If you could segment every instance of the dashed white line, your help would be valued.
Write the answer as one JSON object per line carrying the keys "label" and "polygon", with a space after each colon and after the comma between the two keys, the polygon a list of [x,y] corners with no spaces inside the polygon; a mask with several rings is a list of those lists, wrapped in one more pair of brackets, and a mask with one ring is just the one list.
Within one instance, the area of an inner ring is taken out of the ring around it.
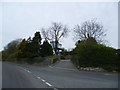
{"label": "dashed white line", "polygon": [[28,73],[32,73],[28,70],[27,71]]}
{"label": "dashed white line", "polygon": [[42,78],[38,77],[36,78],[40,79]]}
{"label": "dashed white line", "polygon": [[[41,80],[46,84],[51,87],[52,87],[52,85],[40,77],[35,75],[37,78]],[[20,68],[29,73],[33,73],[32,72],[22,67],[20,67]],[[53,87],[54,90],[59,90],[57,89]]]}
{"label": "dashed white line", "polygon": [[20,68],[26,71],[26,69],[22,68],[24,67],[17,66]]}
{"label": "dashed white line", "polygon": [[50,83],[46,82],[45,82],[48,86],[52,86]]}
{"label": "dashed white line", "polygon": [[37,78],[42,80],[44,82],[49,86],[51,87],[52,85],[44,80],[45,79],[41,79],[40,77],[37,77]]}
{"label": "dashed white line", "polygon": [[19,66],[20,68],[29,73],[33,73],[32,72],[24,68]]}
{"label": "dashed white line", "polygon": [[57,88],[53,88],[55,90],[59,90]]}
{"label": "dashed white line", "polygon": [[44,82],[46,81],[44,79],[40,79]]}
{"label": "dashed white line", "polygon": [[28,71],[27,70],[23,68],[24,71]]}

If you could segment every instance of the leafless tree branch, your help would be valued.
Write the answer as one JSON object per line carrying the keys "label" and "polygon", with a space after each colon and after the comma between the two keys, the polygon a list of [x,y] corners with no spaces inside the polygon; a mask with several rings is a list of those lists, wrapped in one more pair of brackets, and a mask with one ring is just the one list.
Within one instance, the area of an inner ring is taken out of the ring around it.
{"label": "leafless tree branch", "polygon": [[85,21],[82,25],[76,25],[74,29],[73,29],[75,33],[75,38],[81,40],[85,40],[92,37],[93,38],[99,43],[103,42],[104,40],[103,39],[106,35],[102,25],[99,23],[95,21],[97,20],[92,19],[94,20],[89,21]]}
{"label": "leafless tree branch", "polygon": [[[53,24],[52,22],[52,26],[50,28],[45,30],[46,29],[42,28],[42,35],[43,35],[45,39],[52,41],[56,41],[55,42],[56,47],[54,48],[58,48],[58,44],[60,39],[63,37],[67,36],[68,32],[68,29],[66,25],[61,25],[63,24],[59,23],[54,22]],[[56,52],[56,51],[55,50],[55,52]]]}

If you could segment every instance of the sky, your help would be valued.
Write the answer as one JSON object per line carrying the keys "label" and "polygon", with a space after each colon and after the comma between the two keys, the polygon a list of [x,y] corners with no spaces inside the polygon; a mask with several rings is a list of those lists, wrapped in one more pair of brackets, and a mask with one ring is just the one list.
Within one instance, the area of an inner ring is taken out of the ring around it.
{"label": "sky", "polygon": [[11,2],[5,2],[1,4],[0,5],[0,15],[0,28],[2,29],[2,33],[0,30],[0,40],[1,38],[0,43],[2,43],[2,46],[0,46],[0,50],[2,50],[4,46],[5,46],[10,42],[13,40],[21,38],[26,38],[26,40],[29,36],[33,37],[33,36],[36,31],[40,31],[41,33],[41,28],[43,27],[47,28],[51,26],[52,22],[60,22],[65,25],[67,25],[70,30],[69,35],[68,37],[64,38],[61,39],[60,42],[64,48],[69,49],[76,47],[75,46],[76,40],[73,39],[74,33],[73,34],[73,29],[75,25],[80,24],[87,20],[91,20],[92,19],[97,18],[97,22],[99,22],[103,25],[107,35],[105,39],[109,42],[108,44],[109,46],[114,48],[118,48],[118,3],[116,2],[36,2],[33,3],[29,2],[21,2],[23,3],[17,2],[19,3]]}

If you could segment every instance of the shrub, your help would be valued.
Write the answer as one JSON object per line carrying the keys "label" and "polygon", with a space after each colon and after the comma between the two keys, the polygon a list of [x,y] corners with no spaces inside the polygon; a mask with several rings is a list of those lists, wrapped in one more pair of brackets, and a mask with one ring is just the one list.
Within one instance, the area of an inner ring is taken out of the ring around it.
{"label": "shrub", "polygon": [[110,65],[104,65],[103,68],[104,69],[108,71],[115,71],[113,70],[118,71],[118,69],[117,65],[112,65],[114,66]]}
{"label": "shrub", "polygon": [[47,40],[45,41],[44,41],[42,46],[41,47],[41,55],[45,57],[46,56],[48,56],[53,55],[53,51],[52,47]]}
{"label": "shrub", "polygon": [[72,60],[72,61],[76,66],[89,67],[102,67],[107,70],[111,71],[114,70],[118,70],[118,61],[116,53],[116,49],[109,47],[107,47],[103,45],[95,43],[82,42],[80,43],[79,43],[75,49],[74,49],[72,53],[74,54],[74,56]]}
{"label": "shrub", "polygon": [[53,64],[58,61],[58,57],[54,58],[53,59],[53,63],[52,61]]}
{"label": "shrub", "polygon": [[17,57],[16,59],[14,52],[13,54],[9,55],[7,59],[6,60],[6,61],[15,62],[17,61]]}
{"label": "shrub", "polygon": [[46,59],[43,57],[37,57],[33,58],[33,60],[34,63],[39,63],[44,61]]}
{"label": "shrub", "polygon": [[33,59],[31,58],[17,58],[17,62],[20,63],[24,63],[33,64]]}
{"label": "shrub", "polygon": [[45,58],[48,59],[52,60],[52,63],[54,63],[58,61],[59,60],[59,56],[52,55]]}

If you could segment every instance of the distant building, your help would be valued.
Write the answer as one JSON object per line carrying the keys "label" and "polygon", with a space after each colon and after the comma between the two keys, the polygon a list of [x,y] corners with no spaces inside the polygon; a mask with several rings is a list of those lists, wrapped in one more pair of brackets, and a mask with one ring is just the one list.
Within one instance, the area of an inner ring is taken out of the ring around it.
{"label": "distant building", "polygon": [[51,41],[50,43],[53,49],[54,47],[55,49],[55,41]]}
{"label": "distant building", "polygon": [[[62,46],[63,45],[59,43],[58,46],[57,52],[56,55],[60,56],[62,54],[60,53],[63,49]],[[53,49],[55,48],[55,41],[51,41],[50,43]],[[55,55],[55,52],[54,53]]]}

